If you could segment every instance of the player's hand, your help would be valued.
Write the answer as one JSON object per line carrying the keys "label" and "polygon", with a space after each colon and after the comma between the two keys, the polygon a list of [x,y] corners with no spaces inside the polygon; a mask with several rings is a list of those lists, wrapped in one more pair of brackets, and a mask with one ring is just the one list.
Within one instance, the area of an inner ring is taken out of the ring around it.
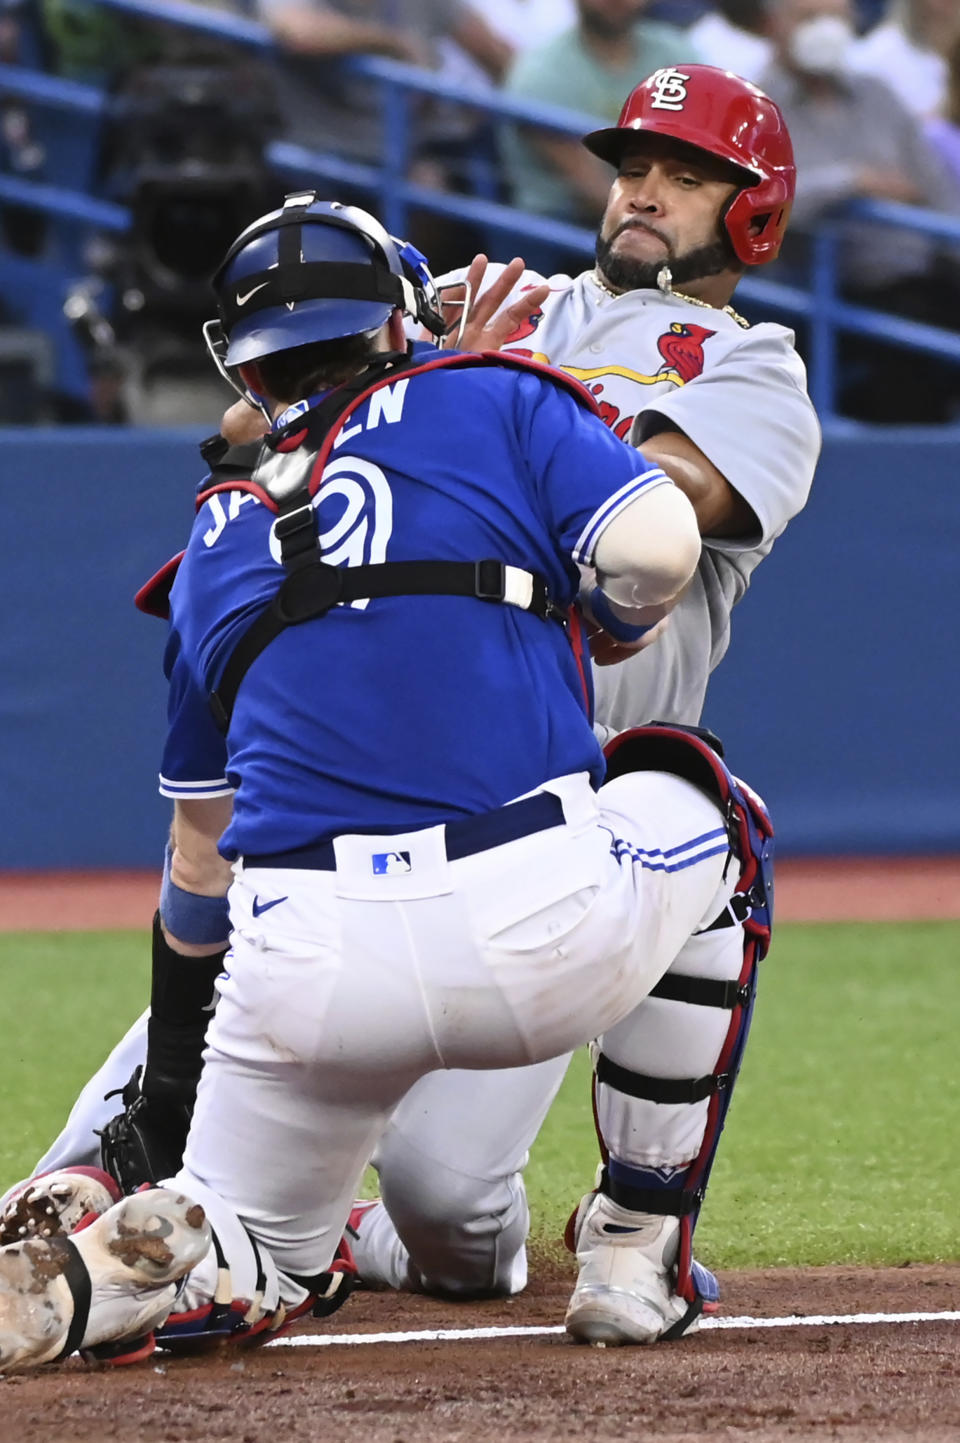
{"label": "player's hand", "polygon": [[636,611],[636,624],[649,627],[643,636],[631,641],[616,638],[599,623],[592,613],[590,603],[592,587],[588,587],[580,593],[579,602],[582,620],[588,639],[588,646],[593,663],[598,666],[608,666],[618,664],[647,649],[662,635],[669,622],[670,603],[652,605]]}
{"label": "player's hand", "polygon": [[[483,294],[479,294],[489,261],[485,255],[479,253],[472,261],[467,273],[467,283],[444,287],[440,294],[443,317],[447,325],[446,344],[464,351],[496,350],[541,306],[550,293],[549,285],[543,284],[526,291],[505,310],[499,310],[524,272],[526,263],[520,258],[514,258]],[[468,295],[471,300],[462,333],[458,336]]]}
{"label": "player's hand", "polygon": [[667,627],[667,617],[662,622],[653,627],[641,641],[630,643],[619,642],[599,628],[590,635],[588,643],[591,657],[596,666],[608,666],[618,664],[645,650],[655,642]]}
{"label": "player's hand", "polygon": [[239,445],[254,441],[267,433],[269,426],[262,412],[243,399],[240,399],[227,409],[221,420],[220,432],[231,445]]}

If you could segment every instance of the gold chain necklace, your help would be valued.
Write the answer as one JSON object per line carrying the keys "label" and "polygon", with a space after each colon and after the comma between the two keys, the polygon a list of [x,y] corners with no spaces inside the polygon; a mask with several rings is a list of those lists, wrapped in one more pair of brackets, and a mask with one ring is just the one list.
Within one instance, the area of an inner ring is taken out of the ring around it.
{"label": "gold chain necklace", "polygon": [[[663,295],[674,297],[693,306],[708,309],[719,309],[744,329],[749,329],[751,324],[730,305],[719,308],[701,299],[674,289],[672,285],[672,277],[669,267],[663,266],[657,277],[657,288]],[[592,273],[592,278],[597,286],[606,294],[614,298],[624,293],[615,291],[603,281],[596,267]]]}

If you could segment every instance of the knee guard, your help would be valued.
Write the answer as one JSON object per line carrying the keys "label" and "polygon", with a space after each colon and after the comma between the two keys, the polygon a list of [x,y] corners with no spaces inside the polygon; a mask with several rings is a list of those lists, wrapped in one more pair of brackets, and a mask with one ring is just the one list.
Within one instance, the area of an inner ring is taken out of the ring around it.
{"label": "knee guard", "polygon": [[[634,1211],[678,1216],[681,1226],[676,1291],[692,1304],[714,1301],[715,1280],[692,1259],[692,1238],[746,1042],[753,1007],[758,963],[768,950],[772,925],[772,879],[773,829],[764,803],[723,764],[721,744],[712,734],[701,729],[655,724],[622,733],[607,745],[608,779],[632,770],[668,771],[696,784],[715,799],[723,814],[740,873],[730,904],[701,934],[742,925],[743,947],[728,978],[687,975],[682,971],[683,952],[649,995],[678,1005],[729,1011],[729,1021],[712,1072],[691,1079],[646,1076],[613,1062],[598,1046],[595,1050],[594,1112],[603,1160],[598,1188],[622,1206]],[[601,1132],[597,1094],[600,1084],[627,1098],[670,1107],[709,1103],[698,1152],[691,1162],[664,1170],[632,1166],[610,1157]]]}
{"label": "knee guard", "polygon": [[773,889],[773,828],[766,806],[754,792],[730,772],[723,760],[723,748],[718,738],[706,729],[659,723],[618,733],[604,748],[608,781],[629,772],[654,770],[671,773],[693,783],[715,800],[724,817],[732,848],[740,862],[740,874],[735,890],[734,909],[758,944],[758,961],[768,949],[772,923]]}

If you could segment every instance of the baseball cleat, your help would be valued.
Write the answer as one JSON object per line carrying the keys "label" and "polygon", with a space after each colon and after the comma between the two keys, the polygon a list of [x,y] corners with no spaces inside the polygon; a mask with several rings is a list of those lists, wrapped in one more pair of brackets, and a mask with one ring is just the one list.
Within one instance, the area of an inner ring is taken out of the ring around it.
{"label": "baseball cleat", "polygon": [[176,1301],[176,1282],[202,1259],[212,1244],[203,1209],[184,1196],[162,1189],[149,1189],[123,1199],[71,1237],[36,1237],[0,1248],[0,1374],[22,1371],[64,1358],[75,1351],[128,1342],[128,1348],[107,1347],[114,1360],[146,1357],[152,1350],[152,1330],[162,1324]]}
{"label": "baseball cleat", "polygon": [[[566,1330],[575,1341],[600,1346],[645,1345],[697,1329],[702,1300],[693,1306],[674,1291],[675,1269],[679,1248],[680,1226],[678,1218],[628,1211],[603,1194],[597,1192],[584,1199],[573,1233],[580,1273],[565,1316]],[[705,1282],[716,1283],[704,1268],[697,1274]]]}
{"label": "baseball cleat", "polygon": [[67,1235],[88,1224],[119,1200],[122,1195],[114,1180],[100,1169],[79,1166],[57,1170],[28,1179],[13,1191],[0,1211],[0,1246],[36,1238],[47,1238]]}

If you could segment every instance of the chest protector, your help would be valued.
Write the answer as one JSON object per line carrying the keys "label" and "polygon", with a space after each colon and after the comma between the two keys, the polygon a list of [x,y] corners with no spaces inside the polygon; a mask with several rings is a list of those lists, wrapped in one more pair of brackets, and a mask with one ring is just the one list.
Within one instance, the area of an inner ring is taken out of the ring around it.
{"label": "chest protector", "polygon": [[[496,352],[441,355],[420,364],[404,353],[388,353],[363,374],[333,391],[318,405],[260,441],[235,447],[217,436],[200,448],[212,471],[197,496],[197,510],[215,492],[242,490],[254,495],[278,517],[274,529],[285,574],[277,593],[236,643],[208,700],[219,729],[226,733],[240,684],[253,662],[277,635],[287,628],[323,616],[339,603],[398,595],[453,595],[520,607],[545,620],[565,621],[565,614],[552,600],[545,577],[489,557],[475,561],[409,560],[340,567],[325,563],[319,546],[314,500],[336,438],[354,411],[376,391],[403,376],[412,378],[435,370],[495,365],[534,372],[569,390],[581,405],[599,415],[593,398],[579,383],[562,373],[526,359]],[[152,615],[169,616],[169,592],[183,556],[180,552],[137,593],[136,605]]]}

